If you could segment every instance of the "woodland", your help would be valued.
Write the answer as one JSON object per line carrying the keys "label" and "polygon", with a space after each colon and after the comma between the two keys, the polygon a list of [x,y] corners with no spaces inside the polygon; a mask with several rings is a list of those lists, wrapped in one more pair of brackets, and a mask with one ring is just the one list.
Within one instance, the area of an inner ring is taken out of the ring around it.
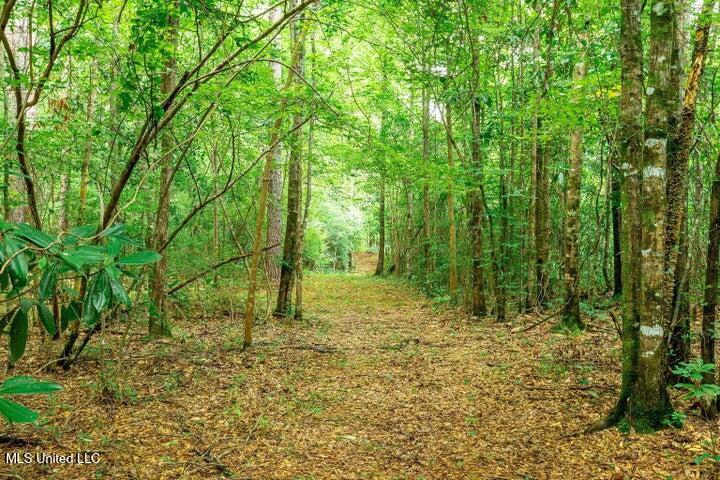
{"label": "woodland", "polygon": [[[2,160],[0,240],[0,357],[0,479],[562,479],[720,479],[720,379],[716,368],[720,222],[720,58],[716,53],[720,1],[699,0],[4,0],[0,6],[0,156]],[[42,460],[46,454],[69,455],[73,461]]]}

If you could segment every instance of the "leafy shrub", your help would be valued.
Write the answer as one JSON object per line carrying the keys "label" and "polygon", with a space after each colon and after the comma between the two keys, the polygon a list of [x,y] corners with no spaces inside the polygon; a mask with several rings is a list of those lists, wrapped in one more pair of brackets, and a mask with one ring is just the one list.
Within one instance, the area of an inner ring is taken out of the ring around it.
{"label": "leafy shrub", "polygon": [[711,401],[717,399],[720,394],[720,386],[713,384],[703,384],[702,381],[704,373],[710,373],[714,371],[715,365],[703,363],[703,360],[698,358],[688,363],[682,362],[671,371],[677,375],[690,380],[690,382],[678,383],[674,387],[688,391],[685,398],[689,399]]}
{"label": "leafy shrub", "polygon": [[[34,311],[47,333],[57,340],[72,322],[82,322],[88,328],[94,327],[105,313],[118,306],[131,307],[130,299],[122,281],[123,277],[138,279],[132,268],[152,263],[160,259],[159,253],[145,250],[123,255],[123,249],[136,243],[125,236],[125,225],[119,224],[113,225],[98,233],[92,225],[77,227],[55,237],[23,223],[11,223],[0,221],[0,288],[6,301],[16,302],[0,320],[0,334],[8,334],[9,340],[10,364],[15,363],[24,353],[27,341],[29,316]],[[85,287],[82,293],[73,288],[73,281],[78,278],[83,280]]]}

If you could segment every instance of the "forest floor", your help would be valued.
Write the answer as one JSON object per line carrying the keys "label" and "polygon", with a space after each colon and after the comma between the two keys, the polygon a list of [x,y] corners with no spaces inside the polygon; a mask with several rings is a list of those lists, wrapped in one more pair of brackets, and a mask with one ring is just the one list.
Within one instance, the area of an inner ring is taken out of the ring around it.
{"label": "forest floor", "polygon": [[[1,427],[0,454],[8,451],[68,453],[78,451],[100,451],[102,461],[97,465],[0,465],[0,479],[255,479],[259,480],[382,479],[649,479],[720,478],[720,473],[707,463],[698,467],[692,462],[719,428],[690,415],[682,430],[669,429],[653,435],[622,434],[616,428],[585,436],[581,431],[608,411],[617,395],[619,342],[606,321],[581,336],[570,337],[551,333],[548,323],[524,333],[514,333],[513,324],[498,325],[490,318],[471,321],[465,314],[436,306],[408,285],[397,280],[372,278],[369,273],[373,258],[361,256],[358,274],[314,274],[307,276],[306,317],[303,322],[271,321],[257,326],[255,347],[243,352],[241,318],[229,303],[220,311],[177,320],[173,338],[148,341],[137,328],[126,348],[118,349],[121,333],[108,332],[71,371],[35,374],[62,384],[66,389],[48,400],[25,397],[28,405],[44,410],[47,423],[41,428],[29,426]],[[47,352],[37,347],[15,373],[34,373],[44,362]],[[514,319],[514,326],[535,320],[531,316]]]}

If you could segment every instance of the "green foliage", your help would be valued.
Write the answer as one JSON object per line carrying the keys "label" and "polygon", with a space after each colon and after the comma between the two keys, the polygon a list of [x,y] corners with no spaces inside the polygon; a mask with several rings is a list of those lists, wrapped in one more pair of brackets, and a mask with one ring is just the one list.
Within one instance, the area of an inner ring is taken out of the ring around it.
{"label": "green foliage", "polygon": [[[0,286],[7,300],[17,302],[0,321],[0,332],[9,336],[10,364],[17,362],[25,352],[31,316],[34,312],[46,332],[55,338],[65,331],[71,322],[82,319],[86,327],[92,328],[105,313],[118,306],[128,308],[132,305],[122,278],[136,279],[136,275],[126,268],[146,265],[160,259],[157,253],[149,251],[139,251],[123,257],[123,251],[135,244],[125,236],[125,225],[116,224],[95,235],[95,228],[91,226],[76,227],[55,237],[23,223],[0,222],[0,260],[2,264],[0,271]],[[80,277],[88,284],[83,297],[71,286],[73,279]],[[57,304],[58,318],[47,303]]]}
{"label": "green foliage", "polygon": [[37,413],[18,403],[4,397],[14,395],[46,395],[63,389],[60,385],[52,383],[38,381],[31,377],[27,376],[14,376],[0,384],[0,414],[10,423],[31,423],[36,421],[38,417]]}
{"label": "green foliage", "polygon": [[714,371],[716,365],[704,363],[702,359],[698,358],[690,362],[682,362],[671,371],[678,375],[691,381],[684,383],[677,383],[675,387],[687,391],[686,398],[690,399],[711,401],[717,399],[720,395],[720,386],[713,384],[708,384],[702,383],[704,374],[710,373]]}

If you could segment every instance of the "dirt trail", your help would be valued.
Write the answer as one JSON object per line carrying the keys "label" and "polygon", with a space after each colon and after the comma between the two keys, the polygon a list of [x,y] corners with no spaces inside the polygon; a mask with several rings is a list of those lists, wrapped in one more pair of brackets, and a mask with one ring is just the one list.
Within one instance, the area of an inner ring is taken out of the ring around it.
{"label": "dirt trail", "polygon": [[259,326],[255,348],[241,352],[241,327],[237,319],[189,321],[170,342],[142,344],[129,354],[136,360],[127,364],[122,378],[138,397],[128,402],[110,402],[92,392],[92,358],[75,386],[71,374],[57,379],[68,388],[50,421],[61,424],[56,435],[26,431],[24,437],[36,435],[37,449],[105,451],[102,466],[59,467],[55,472],[27,466],[1,469],[24,478],[86,478],[189,479],[212,478],[313,480],[328,479],[620,479],[699,478],[700,470],[690,462],[706,432],[691,421],[685,429],[641,437],[612,430],[588,437],[577,434],[609,408],[616,392],[616,358],[605,356],[607,331],[572,340],[540,329],[527,335],[511,334],[510,327],[485,319],[472,324],[462,313],[435,308],[418,292],[398,280],[373,278],[366,273],[372,260],[364,256],[355,275],[309,275],[305,323],[273,322]]}

